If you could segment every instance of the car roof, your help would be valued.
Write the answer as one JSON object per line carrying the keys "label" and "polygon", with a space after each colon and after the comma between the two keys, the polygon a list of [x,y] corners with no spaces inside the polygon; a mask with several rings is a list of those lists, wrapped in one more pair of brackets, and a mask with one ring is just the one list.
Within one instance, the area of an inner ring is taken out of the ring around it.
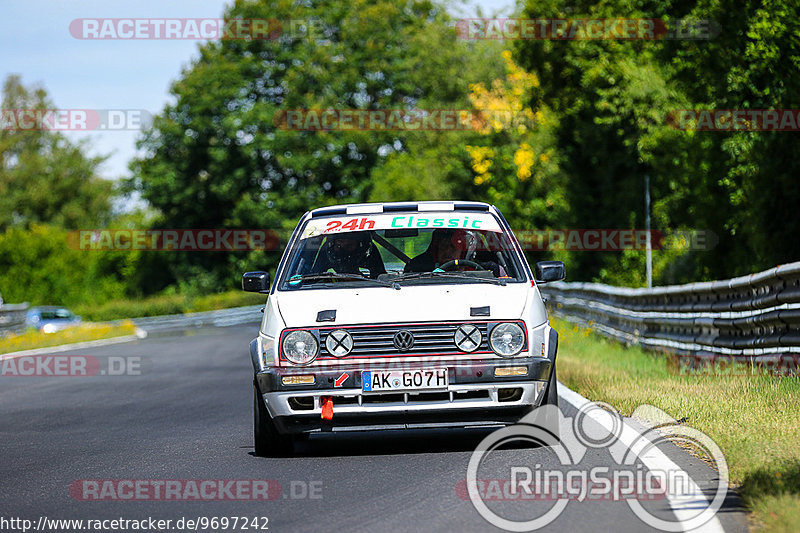
{"label": "car roof", "polygon": [[462,201],[422,201],[418,202],[392,202],[374,203],[346,204],[319,208],[309,211],[305,215],[314,218],[325,216],[340,215],[373,214],[391,212],[449,211],[473,211],[496,212],[496,208],[484,202]]}

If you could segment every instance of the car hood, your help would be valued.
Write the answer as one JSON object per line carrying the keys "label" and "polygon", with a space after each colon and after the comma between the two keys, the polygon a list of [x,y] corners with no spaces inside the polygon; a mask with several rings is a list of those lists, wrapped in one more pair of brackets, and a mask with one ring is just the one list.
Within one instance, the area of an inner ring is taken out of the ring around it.
{"label": "car hood", "polygon": [[[505,286],[480,283],[470,283],[461,285],[433,285],[405,286],[400,290],[383,287],[374,287],[354,289],[330,289],[276,292],[271,298],[277,297],[277,305],[286,327],[328,326],[336,324],[373,324],[377,323],[511,319],[520,318],[525,306],[528,286],[524,283],[509,284]],[[318,311],[336,310],[335,322],[317,322]],[[490,312],[489,316],[472,316],[471,308],[488,307]]]}

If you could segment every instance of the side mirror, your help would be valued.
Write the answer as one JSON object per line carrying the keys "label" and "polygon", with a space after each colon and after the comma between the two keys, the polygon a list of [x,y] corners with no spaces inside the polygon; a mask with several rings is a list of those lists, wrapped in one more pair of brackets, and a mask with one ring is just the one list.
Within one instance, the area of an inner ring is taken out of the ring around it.
{"label": "side mirror", "polygon": [[561,261],[542,261],[535,264],[535,279],[539,282],[546,282],[559,281],[566,278],[566,271],[565,264]]}
{"label": "side mirror", "polygon": [[260,271],[253,272],[247,272],[242,275],[242,290],[249,292],[268,293],[270,286],[270,278],[268,272]]}

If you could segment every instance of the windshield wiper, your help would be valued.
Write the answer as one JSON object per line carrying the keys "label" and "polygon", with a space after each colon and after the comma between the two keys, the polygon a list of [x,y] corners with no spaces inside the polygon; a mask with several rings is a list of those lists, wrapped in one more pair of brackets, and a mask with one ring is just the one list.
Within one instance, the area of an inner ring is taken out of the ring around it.
{"label": "windshield wiper", "polygon": [[351,274],[328,272],[321,273],[298,275],[291,276],[287,281],[290,286],[299,284],[305,281],[327,280],[336,279],[355,281],[369,281],[398,290],[400,290],[400,285],[393,281],[386,281],[367,277],[355,274]]}
{"label": "windshield wiper", "polygon": [[434,271],[430,272],[424,272],[403,274],[392,281],[396,282],[400,282],[409,280],[439,277],[449,277],[474,281],[493,283],[494,284],[504,286],[506,285],[506,280],[502,279],[471,276],[464,275],[457,272],[441,271]]}

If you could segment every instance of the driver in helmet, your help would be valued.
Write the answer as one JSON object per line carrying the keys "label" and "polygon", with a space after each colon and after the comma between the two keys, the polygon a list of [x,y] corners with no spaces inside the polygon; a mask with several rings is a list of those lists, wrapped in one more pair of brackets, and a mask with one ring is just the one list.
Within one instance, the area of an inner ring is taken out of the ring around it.
{"label": "driver in helmet", "polygon": [[[497,263],[489,261],[475,262],[475,253],[478,243],[478,236],[471,231],[460,229],[440,229],[434,230],[428,249],[408,262],[404,268],[404,272],[429,272],[454,261],[469,260],[465,266],[469,268],[471,263],[472,270],[477,265],[484,269],[492,271],[495,276],[499,277],[506,274]],[[460,265],[453,265],[460,269]]]}
{"label": "driver in helmet", "polygon": [[326,270],[330,269],[340,274],[354,274],[363,275],[362,269],[368,270],[370,278],[374,279],[386,272],[378,250],[372,242],[369,232],[348,232],[329,236],[325,243],[323,252],[326,260]]}

